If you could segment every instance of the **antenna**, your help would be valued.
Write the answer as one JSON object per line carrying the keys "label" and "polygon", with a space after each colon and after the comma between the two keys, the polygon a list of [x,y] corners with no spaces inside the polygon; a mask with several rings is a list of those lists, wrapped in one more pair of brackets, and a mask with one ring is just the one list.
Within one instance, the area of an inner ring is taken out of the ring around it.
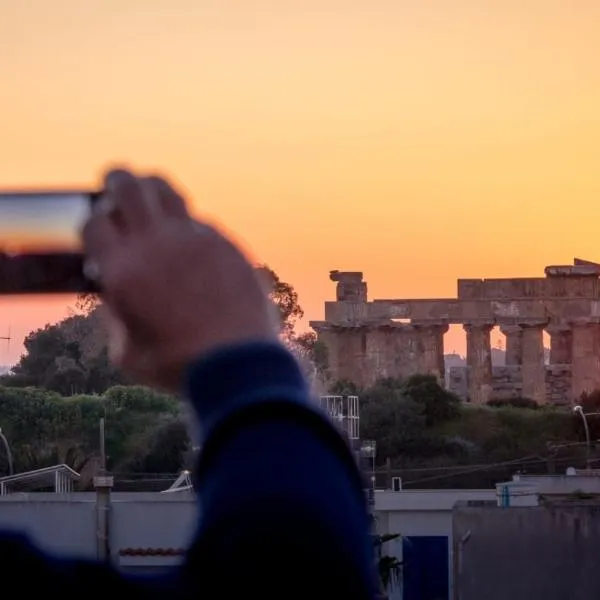
{"label": "antenna", "polygon": [[11,332],[11,329],[10,324],[8,328],[8,332],[7,336],[0,336],[0,340],[6,340],[7,342],[7,353],[10,353]]}

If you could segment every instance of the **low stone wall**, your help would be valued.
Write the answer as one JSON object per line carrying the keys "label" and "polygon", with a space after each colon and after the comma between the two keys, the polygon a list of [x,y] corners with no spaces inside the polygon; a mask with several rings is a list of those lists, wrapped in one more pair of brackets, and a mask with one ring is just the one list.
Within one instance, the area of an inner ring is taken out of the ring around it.
{"label": "low stone wall", "polygon": [[[549,404],[560,405],[568,405],[571,401],[571,365],[546,365],[546,400]],[[522,374],[520,366],[504,366],[500,367],[493,367],[492,372],[492,400],[508,400],[514,398],[522,397]],[[448,390],[466,401],[468,396],[468,388],[467,367],[452,367],[447,370],[446,385]]]}
{"label": "low stone wall", "polygon": [[492,372],[492,399],[497,400],[507,400],[520,397],[522,396],[522,379],[521,368],[518,366],[504,366],[502,367],[493,367]]}

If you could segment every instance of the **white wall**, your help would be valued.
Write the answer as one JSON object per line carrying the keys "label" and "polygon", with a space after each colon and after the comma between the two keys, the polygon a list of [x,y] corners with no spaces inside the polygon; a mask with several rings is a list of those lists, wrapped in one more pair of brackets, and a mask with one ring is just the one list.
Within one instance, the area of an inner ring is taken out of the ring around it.
{"label": "white wall", "polygon": [[[397,533],[405,537],[418,536],[448,536],[450,587],[452,587],[452,567],[453,563],[452,548],[452,510],[456,502],[463,501],[496,501],[496,490],[489,490],[406,490],[398,492],[388,491],[375,491],[375,514],[377,522],[377,532],[381,534],[388,533]],[[402,561],[402,541],[398,540],[386,545],[385,553],[393,555]],[[390,600],[399,600],[402,596],[401,588],[390,593]]]}

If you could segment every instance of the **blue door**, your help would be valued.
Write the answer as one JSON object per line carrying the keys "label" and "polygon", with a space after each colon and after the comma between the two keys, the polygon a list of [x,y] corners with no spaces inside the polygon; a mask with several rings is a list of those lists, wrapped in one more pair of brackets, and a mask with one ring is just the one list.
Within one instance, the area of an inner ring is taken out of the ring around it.
{"label": "blue door", "polygon": [[403,600],[449,600],[449,545],[447,536],[415,536],[403,538],[403,565],[402,578]]}

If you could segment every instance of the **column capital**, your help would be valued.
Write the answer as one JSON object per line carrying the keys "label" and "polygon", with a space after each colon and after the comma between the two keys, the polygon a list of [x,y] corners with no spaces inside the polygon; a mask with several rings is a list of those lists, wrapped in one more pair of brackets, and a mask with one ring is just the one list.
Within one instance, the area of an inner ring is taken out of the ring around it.
{"label": "column capital", "polygon": [[490,331],[495,325],[494,321],[484,320],[470,320],[462,323],[462,327],[468,332],[474,330],[485,330]]}
{"label": "column capital", "polygon": [[309,325],[314,331],[318,332],[325,331],[333,329],[333,325],[329,322],[327,321],[309,321]]}
{"label": "column capital", "polygon": [[568,322],[550,322],[546,327],[546,331],[550,334],[557,334],[564,333],[572,331],[572,324]]}
{"label": "column capital", "polygon": [[500,323],[499,326],[501,332],[505,335],[517,334],[522,333],[523,329],[522,325],[511,323],[510,324],[504,323]]}
{"label": "column capital", "polygon": [[548,319],[530,319],[526,320],[519,321],[518,325],[523,329],[543,329],[547,327],[548,323]]}

